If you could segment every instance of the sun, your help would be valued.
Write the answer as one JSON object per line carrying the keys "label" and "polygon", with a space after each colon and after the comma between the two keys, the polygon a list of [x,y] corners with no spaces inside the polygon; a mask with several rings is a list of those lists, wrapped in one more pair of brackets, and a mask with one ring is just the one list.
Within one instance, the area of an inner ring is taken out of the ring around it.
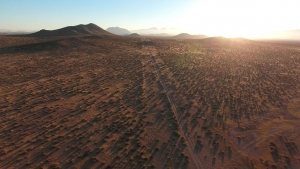
{"label": "sun", "polygon": [[[231,38],[239,37],[254,38],[262,36],[275,31],[287,29],[295,24],[291,19],[287,17],[290,12],[287,8],[283,8],[282,6],[286,6],[286,3],[275,2],[267,0],[262,2],[257,0],[250,1],[236,0],[219,1],[213,0],[204,0],[202,1],[198,1],[191,5],[179,20],[182,28],[183,29],[192,34],[205,34],[209,36],[221,36]],[[289,7],[294,8],[291,5]],[[298,12],[299,16],[300,12]]]}
{"label": "sun", "polygon": [[[221,36],[229,38],[234,38],[241,37],[252,38],[257,37],[264,34],[264,33],[268,31],[256,26],[257,24],[259,25],[258,21],[251,21],[251,17],[244,21],[245,17],[240,19],[240,17],[233,14],[227,13],[227,16],[218,17],[214,16],[209,16],[211,17],[201,20],[204,22],[190,22],[190,24],[186,26],[186,29],[192,34],[205,34],[209,36]],[[255,24],[251,24],[249,23],[254,23],[255,22]]]}

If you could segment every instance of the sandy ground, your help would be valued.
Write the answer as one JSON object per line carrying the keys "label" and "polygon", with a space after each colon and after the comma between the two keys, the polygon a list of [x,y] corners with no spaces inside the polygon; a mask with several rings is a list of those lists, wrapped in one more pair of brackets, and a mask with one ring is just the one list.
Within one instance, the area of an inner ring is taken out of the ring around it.
{"label": "sandy ground", "polygon": [[275,44],[236,39],[214,38],[199,40],[173,40],[100,36],[61,38],[0,37],[0,168],[213,168],[297,168],[300,164],[299,146],[300,140],[300,76],[300,48],[296,46]]}

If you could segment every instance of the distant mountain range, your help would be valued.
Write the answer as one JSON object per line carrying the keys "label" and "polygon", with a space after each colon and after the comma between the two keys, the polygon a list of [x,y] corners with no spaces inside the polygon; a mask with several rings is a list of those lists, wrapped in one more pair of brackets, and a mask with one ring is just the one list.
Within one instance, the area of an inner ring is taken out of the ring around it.
{"label": "distant mountain range", "polygon": [[144,29],[130,30],[130,31],[124,28],[116,27],[110,27],[105,30],[107,31],[114,34],[119,35],[130,35],[132,33],[136,33],[140,35],[149,36],[170,36],[175,35],[179,33],[179,31],[175,29],[169,29],[165,28],[159,29],[155,27],[154,27],[148,29]]}
{"label": "distant mountain range", "polygon": [[169,34],[165,33],[162,33],[158,34],[149,34],[145,36],[166,36],[164,37],[172,36]]}
{"label": "distant mountain range", "polygon": [[119,35],[127,35],[131,34],[131,32],[124,28],[116,27],[110,27],[105,30],[107,31],[114,34]]}
{"label": "distant mountain range", "polygon": [[27,35],[29,36],[41,37],[56,36],[74,36],[93,35],[114,35],[108,32],[96,25],[92,23],[89,24],[85,25],[82,24],[74,26],[70,26],[59,29],[53,30],[45,30],[43,29],[37,32],[30,34]]}
{"label": "distant mountain range", "polygon": [[[74,26],[70,26],[59,29],[53,30],[47,30],[43,29],[37,32],[33,33],[35,31],[28,31],[20,30],[16,31],[4,29],[0,29],[0,35],[23,35],[27,34],[27,36],[35,36],[39,37],[46,36],[73,36],[96,35],[114,35],[147,36],[152,36],[169,38],[178,39],[201,39],[209,37],[205,35],[191,35],[187,33],[179,33],[179,31],[175,29],[171,29],[165,28],[159,29],[154,27],[147,29],[139,29],[130,31],[124,28],[116,27],[110,27],[105,30],[98,26],[92,23],[89,24],[85,25],[82,24]],[[258,40],[281,40],[300,41],[300,29],[296,30],[282,31],[277,32],[258,38]]]}
{"label": "distant mountain range", "polygon": [[[142,29],[130,31],[124,28],[116,27],[110,27],[105,30],[107,31],[114,34],[118,35],[135,37],[142,36],[163,36],[168,38],[181,39],[201,39],[209,37],[205,35],[191,35],[186,33],[182,33],[174,36],[169,35],[171,34],[163,33],[159,33],[162,31],[166,31],[169,29],[159,29],[154,27],[152,28],[146,29]],[[135,33],[130,33],[133,32]],[[136,33],[139,32],[141,33]]]}
{"label": "distant mountain range", "polygon": [[132,33],[132,34],[126,36],[133,37],[138,37],[142,36],[136,33]]}
{"label": "distant mountain range", "polygon": [[131,32],[137,33],[141,35],[153,35],[151,36],[155,35],[155,36],[163,34],[165,36],[170,36],[175,35],[179,33],[181,33],[176,29],[170,28],[172,29],[167,28],[163,28],[159,29],[155,27],[153,27],[148,29],[143,29],[131,30]]}
{"label": "distant mountain range", "polygon": [[36,31],[30,31],[18,30],[14,30],[0,29],[0,35],[22,35],[32,33]]}
{"label": "distant mountain range", "polygon": [[178,39],[201,39],[208,38],[208,36],[204,35],[191,35],[187,33],[183,33],[179,34],[175,36],[174,36],[171,38]]}

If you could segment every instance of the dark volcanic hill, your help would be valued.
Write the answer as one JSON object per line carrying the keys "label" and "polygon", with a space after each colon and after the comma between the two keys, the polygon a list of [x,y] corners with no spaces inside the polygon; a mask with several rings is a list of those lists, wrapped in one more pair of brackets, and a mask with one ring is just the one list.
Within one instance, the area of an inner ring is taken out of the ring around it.
{"label": "dark volcanic hill", "polygon": [[114,34],[119,35],[128,35],[132,33],[126,29],[118,27],[110,27],[105,30],[107,31]]}
{"label": "dark volcanic hill", "polygon": [[205,35],[191,35],[187,33],[182,33],[180,34],[179,34],[175,36],[172,37],[175,39],[203,39],[209,37]]}
{"label": "dark volcanic hill", "polygon": [[85,25],[82,24],[74,26],[70,26],[59,29],[53,30],[47,30],[43,29],[35,33],[29,34],[28,36],[42,37],[55,36],[75,36],[94,35],[114,35],[106,31],[100,27],[92,23],[89,24]]}

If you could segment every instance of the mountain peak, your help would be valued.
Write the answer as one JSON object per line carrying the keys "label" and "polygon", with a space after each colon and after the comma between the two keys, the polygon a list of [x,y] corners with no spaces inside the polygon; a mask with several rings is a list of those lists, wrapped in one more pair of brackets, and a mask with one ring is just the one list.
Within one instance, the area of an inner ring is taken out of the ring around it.
{"label": "mountain peak", "polygon": [[54,30],[47,30],[43,29],[35,33],[31,34],[28,35],[30,36],[42,36],[40,37],[47,36],[75,36],[94,35],[113,35],[108,32],[104,30],[95,24],[91,23],[87,24],[88,25],[81,24],[74,26],[69,26],[62,28]]}

